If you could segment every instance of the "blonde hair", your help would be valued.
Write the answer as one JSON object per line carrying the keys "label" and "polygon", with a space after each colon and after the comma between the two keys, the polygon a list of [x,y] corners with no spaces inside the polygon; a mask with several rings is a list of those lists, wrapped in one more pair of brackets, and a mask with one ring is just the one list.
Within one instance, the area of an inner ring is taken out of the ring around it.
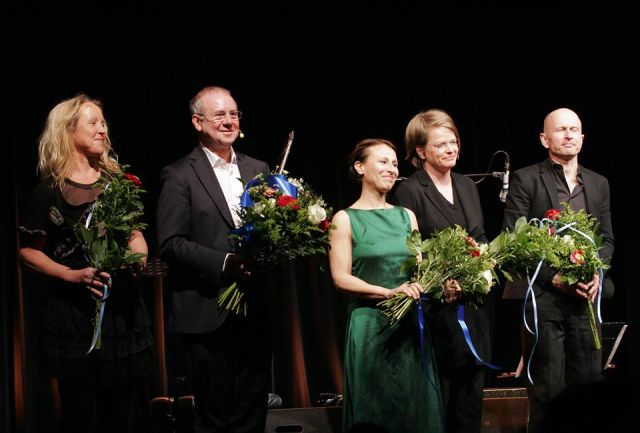
{"label": "blonde hair", "polygon": [[405,150],[406,154],[405,159],[411,162],[414,167],[418,168],[422,166],[422,161],[417,153],[417,148],[428,145],[428,133],[432,128],[443,127],[452,131],[460,144],[460,139],[458,129],[450,115],[443,110],[437,109],[431,109],[417,114],[411,119],[406,128],[405,135]]}
{"label": "blonde hair", "polygon": [[[78,123],[81,108],[86,104],[94,104],[102,110],[102,103],[83,94],[79,94],[74,97],[58,103],[49,113],[43,130],[40,136],[38,152],[38,171],[43,179],[51,178],[57,186],[62,186],[73,168],[75,147],[73,135]],[[99,167],[109,173],[120,172],[120,167],[117,161],[117,157],[113,154],[107,126],[105,124],[106,133],[103,153],[98,160]]]}

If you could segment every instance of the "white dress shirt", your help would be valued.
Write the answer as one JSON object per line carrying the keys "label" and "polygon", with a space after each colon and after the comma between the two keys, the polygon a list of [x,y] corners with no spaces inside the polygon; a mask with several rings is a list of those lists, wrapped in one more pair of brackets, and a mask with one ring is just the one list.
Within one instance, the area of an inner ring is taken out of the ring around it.
{"label": "white dress shirt", "polygon": [[240,173],[235,152],[231,148],[231,162],[228,163],[206,147],[202,146],[216,176],[224,195],[233,219],[236,229],[242,225],[242,221],[238,213],[240,209],[240,198],[243,192],[243,186],[240,180]]}

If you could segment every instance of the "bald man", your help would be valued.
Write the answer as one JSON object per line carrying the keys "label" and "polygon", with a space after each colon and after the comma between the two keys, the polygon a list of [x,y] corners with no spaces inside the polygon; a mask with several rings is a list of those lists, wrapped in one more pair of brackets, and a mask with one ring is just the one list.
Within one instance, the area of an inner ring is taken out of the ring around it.
{"label": "bald man", "polygon": [[[526,356],[531,357],[530,372],[534,384],[527,382],[530,407],[529,432],[536,432],[545,404],[569,386],[598,380],[601,376],[602,364],[602,351],[595,349],[589,321],[586,299],[595,300],[600,286],[599,276],[595,274],[591,281],[574,285],[562,283],[552,269],[542,267],[533,287],[537,309],[538,338],[532,355],[531,350],[536,338],[524,332]],[[584,141],[581,121],[576,113],[565,107],[553,111],[546,116],[539,138],[543,147],[547,149],[548,157],[542,162],[517,170],[513,174],[504,214],[504,227],[512,230],[518,217],[524,216],[528,219],[543,218],[546,211],[552,208],[563,210],[561,203],[567,203],[575,210],[583,209],[599,220],[599,231],[603,238],[602,249],[598,252],[604,260],[609,261],[613,255],[614,241],[611,223],[609,183],[606,178],[580,165],[577,160]],[[528,323],[533,323],[533,305],[530,299],[524,307]],[[524,299],[524,289],[517,293],[505,293],[505,297]],[[525,289],[526,285],[505,287],[505,292],[516,288]]]}

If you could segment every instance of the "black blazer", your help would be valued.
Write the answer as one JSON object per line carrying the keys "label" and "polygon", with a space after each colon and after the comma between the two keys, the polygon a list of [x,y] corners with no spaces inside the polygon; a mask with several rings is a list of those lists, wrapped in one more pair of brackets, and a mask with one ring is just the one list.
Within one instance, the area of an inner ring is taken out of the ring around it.
{"label": "black blazer", "polygon": [[[197,146],[190,154],[163,169],[161,173],[162,187],[157,210],[158,238],[161,258],[169,265],[168,275],[171,297],[170,328],[181,333],[204,333],[216,330],[227,317],[227,311],[218,309],[217,299],[220,292],[225,286],[222,280],[222,271],[225,258],[231,247],[228,236],[229,232],[234,226],[231,213],[214,171],[201,146]],[[266,163],[236,152],[239,169],[242,179],[248,181],[258,174],[268,172],[269,168]]]}
{"label": "black blazer", "polygon": [[[552,165],[548,158],[541,162],[515,171],[512,176],[504,214],[503,227],[512,230],[518,217],[524,216],[528,219],[535,218],[542,218],[548,209],[561,209],[556,189]],[[608,180],[599,174],[580,166],[579,168],[583,182],[587,212],[596,217],[599,222],[599,233],[603,235],[602,249],[598,252],[604,260],[611,260],[614,250],[614,239],[611,221],[610,204],[610,192]],[[504,298],[523,299],[527,284],[506,284]],[[536,284],[538,289],[549,283],[553,275],[551,269],[545,268],[540,273],[536,281],[542,284]],[[610,280],[606,279],[604,283],[609,286]]]}
{"label": "black blazer", "polygon": [[[399,184],[390,201],[394,203],[411,209],[416,215],[421,234],[424,240],[436,231],[453,226],[454,222],[449,219],[447,210],[442,208],[436,195],[440,194],[424,169],[420,169]],[[433,336],[432,338],[439,364],[453,366],[460,366],[474,362],[456,317],[456,304],[439,304],[430,306],[427,312],[427,316]],[[483,215],[479,196],[476,185],[471,179],[456,173],[451,173],[453,184],[467,223],[466,231],[475,239],[481,242],[487,242],[483,224]],[[484,305],[477,309],[470,307],[465,308],[465,320],[469,328],[474,346],[483,360],[490,361],[490,348],[488,311]]]}

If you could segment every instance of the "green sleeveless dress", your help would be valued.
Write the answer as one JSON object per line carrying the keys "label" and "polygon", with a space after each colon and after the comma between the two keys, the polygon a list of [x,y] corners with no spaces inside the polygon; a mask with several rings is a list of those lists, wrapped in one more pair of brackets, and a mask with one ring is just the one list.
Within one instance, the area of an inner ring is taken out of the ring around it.
{"label": "green sleeveless dress", "polygon": [[[374,301],[354,297],[350,300],[344,359],[344,382],[343,432],[431,433],[444,432],[444,420],[437,377],[434,366],[434,355],[425,329],[424,359],[421,354],[416,309],[393,328],[389,327],[387,318],[382,314]],[[402,206],[388,209],[362,210],[346,208],[350,221],[352,236],[352,274],[369,283],[391,289],[408,280],[407,275],[400,273],[401,264],[409,257],[405,241],[411,230],[410,217]]]}

